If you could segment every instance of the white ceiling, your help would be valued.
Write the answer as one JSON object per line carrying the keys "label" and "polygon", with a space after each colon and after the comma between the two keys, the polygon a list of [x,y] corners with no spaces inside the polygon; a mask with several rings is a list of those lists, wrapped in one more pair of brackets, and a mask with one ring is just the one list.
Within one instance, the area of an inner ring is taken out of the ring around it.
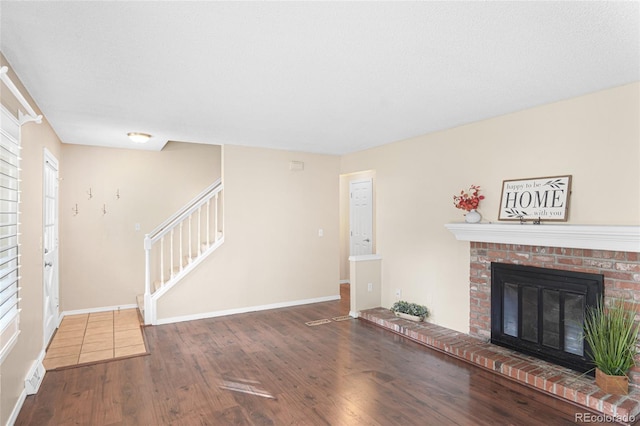
{"label": "white ceiling", "polygon": [[343,154],[640,80],[640,2],[627,2],[123,2],[15,2],[2,0],[0,7],[0,48],[64,143],[140,148],[127,140],[126,133],[134,130],[155,135],[143,149],[161,149],[167,140],[204,143],[249,145],[332,154]]}

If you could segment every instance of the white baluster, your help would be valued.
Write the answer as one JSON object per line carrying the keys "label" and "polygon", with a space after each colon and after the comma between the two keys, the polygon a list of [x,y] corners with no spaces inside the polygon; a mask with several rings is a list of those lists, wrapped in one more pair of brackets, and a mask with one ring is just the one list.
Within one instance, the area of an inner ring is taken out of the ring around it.
{"label": "white baluster", "polygon": [[182,271],[184,262],[183,255],[183,222],[180,223],[179,234],[179,259],[180,271]]}
{"label": "white baluster", "polygon": [[206,234],[207,248],[209,247],[210,241],[210,200],[207,200],[207,205],[206,203],[207,208],[206,215]]}
{"label": "white baluster", "polygon": [[201,232],[201,207],[199,207],[198,210],[198,230],[197,228],[198,234],[198,255],[199,257],[202,252]]}
{"label": "white baluster", "polygon": [[170,234],[170,277],[173,278],[174,274],[174,254],[173,250],[174,236],[174,228],[172,228]]}
{"label": "white baluster", "polygon": [[192,220],[192,215],[189,215],[188,220],[188,231],[189,235],[188,242],[189,262],[191,262],[193,257],[192,254],[192,228],[191,224]]}
{"label": "white baluster", "polygon": [[215,199],[215,203],[214,217],[215,215],[214,222],[214,230],[215,234],[214,239],[217,243],[218,237],[218,207],[218,194],[220,193],[216,193],[214,199]]}
{"label": "white baluster", "polygon": [[162,236],[160,240],[160,277],[161,285],[164,285],[164,236]]}

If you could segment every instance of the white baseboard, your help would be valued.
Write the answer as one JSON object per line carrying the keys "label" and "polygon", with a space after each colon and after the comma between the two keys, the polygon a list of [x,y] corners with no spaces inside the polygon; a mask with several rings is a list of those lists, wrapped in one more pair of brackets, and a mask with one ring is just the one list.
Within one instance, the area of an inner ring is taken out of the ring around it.
{"label": "white baseboard", "polygon": [[338,300],[340,299],[340,295],[333,295],[324,297],[285,302],[248,307],[238,308],[226,310],[210,312],[189,315],[159,319],[157,321],[157,325],[167,324],[188,321],[210,318],[252,312],[296,306]]}
{"label": "white baseboard", "polygon": [[349,284],[350,282],[350,280],[346,279],[348,280],[340,280],[339,283],[342,284]]}
{"label": "white baseboard", "polygon": [[137,304],[129,304],[125,305],[119,305],[103,307],[92,308],[84,309],[77,310],[65,311],[61,313],[61,320],[64,316],[73,315],[83,314],[90,313],[95,313],[111,311],[115,311],[123,309],[132,309],[137,308]]}
{"label": "white baseboard", "polygon": [[11,414],[7,421],[6,426],[12,426],[14,425],[26,399],[27,395],[26,390],[23,389],[23,390],[19,396],[15,406],[11,413]]}
{"label": "white baseboard", "polygon": [[352,318],[358,318],[359,316],[359,312],[354,311],[350,311],[349,314]]}
{"label": "white baseboard", "polygon": [[44,349],[39,354],[37,358],[33,363],[26,376],[24,382],[25,386],[20,394],[12,411],[7,421],[6,426],[10,426],[14,425],[21,410],[28,394],[35,394],[38,390],[46,372],[46,371],[43,365],[43,361],[46,353]]}

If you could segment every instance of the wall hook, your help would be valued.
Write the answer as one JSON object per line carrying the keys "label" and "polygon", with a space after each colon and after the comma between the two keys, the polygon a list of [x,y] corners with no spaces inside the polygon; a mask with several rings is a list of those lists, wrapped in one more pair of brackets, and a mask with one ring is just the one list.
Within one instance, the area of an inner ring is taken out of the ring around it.
{"label": "wall hook", "polygon": [[89,199],[93,198],[92,190],[91,187],[90,187],[87,193],[88,193],[88,199],[91,200]]}
{"label": "wall hook", "polygon": [[73,214],[74,212],[73,216],[77,216],[79,212],[77,203],[76,202],[75,207],[72,208]]}
{"label": "wall hook", "polygon": [[106,205],[107,204],[103,204],[103,208],[102,209],[103,215],[106,215],[107,214]]}
{"label": "wall hook", "polygon": [[119,189],[117,189],[116,194],[116,199],[119,200],[120,198],[120,194]]}

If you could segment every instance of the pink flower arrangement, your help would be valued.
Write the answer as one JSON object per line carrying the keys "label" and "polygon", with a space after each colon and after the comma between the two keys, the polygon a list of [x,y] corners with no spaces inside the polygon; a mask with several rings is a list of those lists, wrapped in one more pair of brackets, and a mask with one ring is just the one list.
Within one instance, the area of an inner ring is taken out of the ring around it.
{"label": "pink flower arrangement", "polygon": [[467,193],[464,190],[460,191],[460,195],[454,195],[453,198],[455,207],[466,211],[470,211],[478,208],[479,202],[485,198],[483,195],[479,195],[480,186],[475,185],[471,185]]}

